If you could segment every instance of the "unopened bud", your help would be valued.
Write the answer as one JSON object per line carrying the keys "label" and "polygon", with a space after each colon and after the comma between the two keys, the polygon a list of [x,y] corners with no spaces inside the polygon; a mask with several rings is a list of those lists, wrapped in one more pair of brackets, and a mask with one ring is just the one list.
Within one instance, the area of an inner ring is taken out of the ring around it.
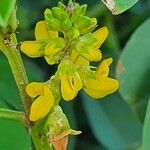
{"label": "unopened bud", "polygon": [[62,2],[58,2],[58,7],[62,9],[65,9],[66,7]]}
{"label": "unopened bud", "polygon": [[80,29],[86,28],[86,27],[90,26],[91,22],[91,19],[89,17],[85,16],[79,16],[77,21],[76,24],[79,28]]}
{"label": "unopened bud", "polygon": [[63,31],[67,31],[72,27],[72,23],[70,19],[68,18],[66,18],[62,23],[62,29]]}
{"label": "unopened bud", "polygon": [[52,7],[52,13],[56,19],[61,20],[65,20],[63,19],[69,18],[69,16],[66,11],[58,7],[54,7],[53,9]]}
{"label": "unopened bud", "polygon": [[50,9],[46,9],[44,15],[45,13],[45,19],[48,24],[50,29],[54,31],[59,31],[61,28],[60,21],[54,17]]}
{"label": "unopened bud", "polygon": [[73,27],[67,32],[67,36],[68,38],[73,40],[74,39],[78,38],[80,35],[80,33],[77,27]]}
{"label": "unopened bud", "polygon": [[81,34],[86,34],[91,32],[96,28],[97,22],[96,18],[92,18],[90,24],[91,25],[85,28],[81,29],[80,30],[80,34],[83,35]]}

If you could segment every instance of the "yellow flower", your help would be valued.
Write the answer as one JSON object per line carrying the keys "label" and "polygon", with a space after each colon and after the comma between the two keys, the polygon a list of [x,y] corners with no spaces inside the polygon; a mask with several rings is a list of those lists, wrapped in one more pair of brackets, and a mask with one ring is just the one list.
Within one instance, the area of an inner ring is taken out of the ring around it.
{"label": "yellow flower", "polygon": [[95,73],[95,77],[93,78],[87,78],[83,79],[84,85],[84,89],[87,94],[94,98],[101,98],[116,91],[118,88],[119,84],[117,80],[113,79],[108,77],[109,70],[109,66],[112,62],[112,61],[111,57],[110,59],[103,60],[98,67]]}
{"label": "yellow flower", "polygon": [[35,98],[35,99],[32,104],[30,114],[30,120],[32,121],[36,121],[46,116],[51,109],[54,103],[54,98],[52,93],[50,89],[43,83],[31,82],[33,83],[31,83],[27,86],[26,91],[29,96],[33,98]]}
{"label": "yellow flower", "polygon": [[71,54],[71,59],[73,63],[73,64],[82,66],[85,65],[89,65],[89,61],[86,59],[82,57],[74,50],[73,50]]}
{"label": "yellow flower", "polygon": [[93,43],[93,47],[94,46],[98,48],[101,46],[106,39],[108,35],[109,32],[108,31],[107,27],[102,27],[104,28],[101,28],[97,30],[93,33],[92,32],[92,36],[96,39],[96,42]]}
{"label": "yellow flower", "polygon": [[82,57],[88,61],[93,62],[91,61],[95,61],[96,62],[101,60],[102,56],[101,51],[100,52],[99,48],[105,40],[106,39],[108,35],[108,31],[106,27],[102,27],[104,28],[101,28],[94,32],[95,33],[86,34],[82,36],[80,36],[79,40],[75,47],[75,50],[77,54],[81,57]]}
{"label": "yellow flower", "polygon": [[78,92],[82,87],[82,81],[78,73],[77,72],[75,73],[71,75],[72,74],[69,74],[65,73],[67,74],[62,74],[61,77],[61,90],[62,96],[64,99],[64,100],[68,101],[73,99],[77,94]]}
{"label": "yellow flower", "polygon": [[91,46],[89,46],[87,53],[83,53],[82,56],[88,60],[91,61],[100,61],[102,57],[101,51],[98,49],[103,43],[107,37],[108,35],[108,31],[106,27],[104,27],[99,29],[93,33],[92,34],[92,38],[93,36],[96,40],[97,41],[93,42]]}
{"label": "yellow flower", "polygon": [[65,43],[64,42],[63,38],[59,38],[58,36],[58,32],[52,31],[48,28],[47,24],[43,21],[39,21],[36,25],[35,30],[35,36],[36,40],[34,41],[25,41],[22,43],[20,48],[22,52],[29,56],[33,58],[40,57],[44,56],[46,60],[49,64],[53,64],[58,61],[59,57],[57,56],[56,58],[57,53],[63,49]]}
{"label": "yellow flower", "polygon": [[69,101],[73,99],[77,94],[78,92],[82,87],[83,86],[82,81],[77,71],[75,66],[73,65],[71,61],[65,60],[60,64],[59,69],[60,74],[61,86],[61,93],[64,100]]}
{"label": "yellow flower", "polygon": [[96,62],[101,60],[102,56],[101,51],[99,49],[95,48],[92,46],[88,48],[87,52],[81,54],[81,56],[89,61],[92,61],[90,62],[95,61]]}
{"label": "yellow flower", "polygon": [[50,30],[44,21],[40,21],[36,24],[35,31],[35,36],[36,40],[45,40],[43,39],[47,40],[45,39],[49,40],[50,39],[51,40],[57,37],[58,37],[58,32],[52,31]]}

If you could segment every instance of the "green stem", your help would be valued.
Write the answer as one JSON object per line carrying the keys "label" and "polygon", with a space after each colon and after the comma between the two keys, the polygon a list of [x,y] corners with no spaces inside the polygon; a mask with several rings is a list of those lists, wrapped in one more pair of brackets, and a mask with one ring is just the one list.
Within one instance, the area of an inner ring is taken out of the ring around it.
{"label": "green stem", "polygon": [[[3,53],[4,53],[8,60],[13,74],[17,85],[22,99],[26,114],[29,115],[29,110],[31,105],[31,101],[27,94],[26,93],[26,87],[28,83],[28,81],[24,67],[21,56],[19,51],[16,47],[17,43],[16,37],[14,33],[13,32],[10,36],[10,39],[8,39],[4,40],[1,36],[0,39],[0,47]],[[11,40],[8,42],[7,44],[7,40]]]}
{"label": "green stem", "polygon": [[17,121],[23,124],[24,125],[26,125],[26,118],[24,113],[22,112],[15,111],[8,109],[0,108],[0,118],[8,119]]}
{"label": "green stem", "polygon": [[9,21],[6,29],[1,31],[0,34],[0,49],[4,54],[7,58],[9,63],[17,85],[19,90],[20,94],[24,107],[26,115],[29,116],[31,104],[31,100],[26,93],[26,87],[28,83],[28,79],[25,70],[20,53],[19,49],[17,49],[18,42],[17,41],[15,32],[18,25],[18,22],[16,16],[16,10],[15,7],[9,19]]}

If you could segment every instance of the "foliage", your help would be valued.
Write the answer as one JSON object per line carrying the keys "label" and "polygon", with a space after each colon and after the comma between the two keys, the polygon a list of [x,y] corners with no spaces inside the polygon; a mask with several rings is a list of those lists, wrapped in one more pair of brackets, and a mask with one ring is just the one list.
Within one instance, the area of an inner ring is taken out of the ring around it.
{"label": "foliage", "polygon": [[[149,67],[148,63],[149,57],[150,37],[149,30],[150,22],[149,17],[150,7],[148,0],[141,0],[133,7],[123,14],[116,16],[111,15],[109,10],[98,0],[89,1],[91,0],[79,0],[80,3],[87,3],[89,7],[87,15],[98,18],[99,27],[107,26],[110,32],[107,41],[101,49],[103,53],[103,58],[113,57],[115,63],[112,65],[111,72],[111,76],[115,76],[115,73],[120,82],[120,87],[118,92],[99,101],[90,101],[90,97],[81,91],[74,101],[69,103],[61,102],[61,105],[70,123],[71,127],[79,129],[83,132],[80,136],[70,138],[68,149],[89,150],[93,149],[96,150],[105,149],[116,150],[137,149],[143,146],[145,150],[150,150],[149,139],[149,104],[148,104],[150,88],[149,87]],[[42,15],[45,8],[49,7],[56,6],[57,1],[51,0],[40,1],[30,0],[24,1],[22,0],[17,2],[18,8],[17,16],[20,23],[17,31],[19,31],[18,38],[20,42],[29,39],[33,40],[33,33],[36,22],[43,19]],[[34,149],[34,147],[31,148],[32,142],[28,135],[28,131],[21,125],[11,120],[0,119],[0,133],[2,138],[0,138],[0,149],[11,150],[21,150]],[[0,108],[7,108],[21,111],[24,109],[18,93],[18,90],[16,85],[8,63],[5,57],[0,52]],[[23,55],[22,55],[25,66],[30,82],[35,81],[40,82],[49,78],[56,70],[56,65],[49,66],[44,62],[42,58],[30,59]],[[14,4],[13,1],[5,0],[0,2],[0,26],[3,27],[8,23],[8,19],[13,9],[6,8],[2,13],[1,3],[4,2],[7,7],[11,3],[11,8]],[[117,13],[124,11],[127,7],[120,10],[119,3],[117,3]],[[121,1],[124,2],[131,2],[130,6],[137,1]],[[142,135],[142,126],[144,126],[143,133],[143,138]],[[95,62],[94,66],[98,66]],[[115,67],[117,71],[115,72]]]}

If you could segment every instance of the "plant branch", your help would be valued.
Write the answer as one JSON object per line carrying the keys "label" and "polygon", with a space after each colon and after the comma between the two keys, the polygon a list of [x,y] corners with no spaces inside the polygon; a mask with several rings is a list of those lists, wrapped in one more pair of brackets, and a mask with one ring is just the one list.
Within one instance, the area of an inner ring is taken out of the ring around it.
{"label": "plant branch", "polygon": [[10,120],[14,120],[19,122],[23,124],[24,125],[26,125],[26,118],[24,113],[23,112],[15,111],[8,109],[0,108],[0,118],[9,119]]}
{"label": "plant branch", "polygon": [[4,40],[4,38],[0,37],[0,48],[3,53],[4,53],[7,58],[11,68],[13,74],[17,85],[22,99],[25,110],[26,113],[29,114],[30,104],[31,106],[31,101],[27,94],[26,93],[26,87],[28,83],[28,81],[24,67],[21,56],[19,51],[16,47],[17,43],[16,37],[14,33],[12,33],[8,39]]}
{"label": "plant branch", "polygon": [[16,16],[16,9],[14,9],[11,16],[10,17],[8,25],[6,29],[1,31],[0,34],[0,49],[4,54],[7,58],[9,63],[17,85],[19,90],[20,94],[24,107],[26,115],[29,116],[31,104],[31,100],[27,94],[26,93],[26,87],[28,83],[28,79],[25,70],[20,53],[19,49],[17,47],[18,43],[16,37],[15,31],[17,27],[18,23]]}

